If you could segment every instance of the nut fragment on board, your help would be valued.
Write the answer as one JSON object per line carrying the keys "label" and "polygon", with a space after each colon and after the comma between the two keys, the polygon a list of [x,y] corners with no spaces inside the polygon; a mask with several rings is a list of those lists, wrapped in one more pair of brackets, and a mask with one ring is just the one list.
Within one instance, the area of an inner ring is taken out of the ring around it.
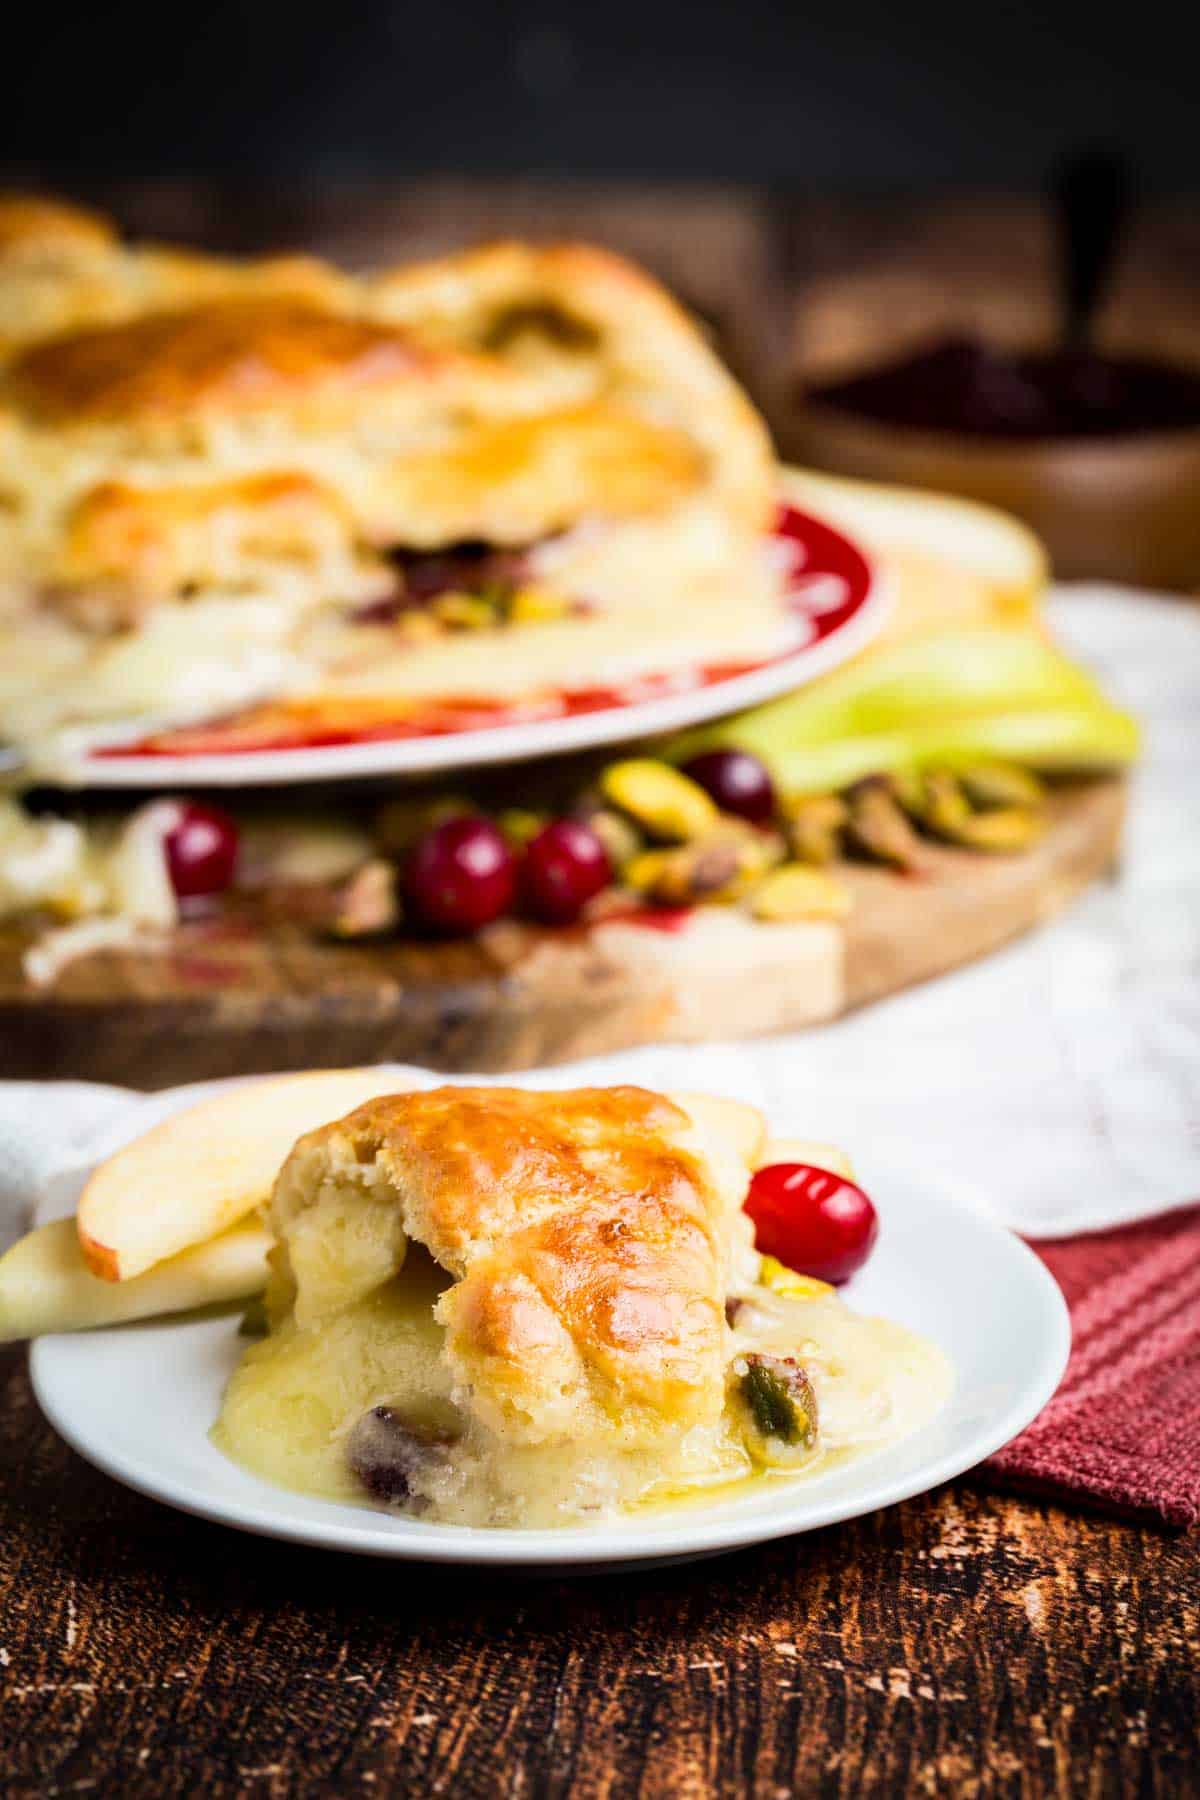
{"label": "nut fragment on board", "polygon": [[647,850],[634,857],[622,870],[623,883],[644,897],[668,906],[686,905],[703,901],[726,902],[739,898],[749,886],[767,872],[783,855],[783,844],[777,834],[724,821],[720,828],[698,841],[673,848]]}
{"label": "nut fragment on board", "polygon": [[328,924],[329,934],[339,939],[354,940],[381,936],[396,929],[401,922],[402,912],[395,864],[380,858],[363,863],[336,891],[334,908]]}
{"label": "nut fragment on board", "polygon": [[923,778],[922,818],[926,829],[944,841],[978,851],[1007,854],[1025,849],[1041,836],[1048,824],[1042,809],[1024,805],[1010,805],[979,812],[972,810],[963,781],[947,771],[929,771]]}
{"label": "nut fragment on board", "polygon": [[818,865],[825,865],[835,860],[840,851],[840,837],[849,819],[849,809],[843,797],[835,794],[809,794],[789,797],[783,805],[783,828],[790,853],[797,861]]}
{"label": "nut fragment on board", "polygon": [[607,801],[628,815],[654,839],[670,843],[687,843],[706,836],[718,826],[721,816],[712,799],[699,784],[669,764],[652,758],[631,758],[609,766],[600,777],[600,788]]}
{"label": "nut fragment on board", "polygon": [[969,765],[958,771],[958,779],[972,806],[978,810],[1006,809],[1012,807],[1038,807],[1046,798],[1046,786],[1033,771],[1017,764],[992,762]]}
{"label": "nut fragment on board", "polygon": [[591,828],[602,844],[614,869],[619,871],[645,848],[645,838],[632,821],[619,812],[603,806],[585,805],[578,808],[572,815]]}
{"label": "nut fragment on board", "polygon": [[873,776],[860,781],[847,791],[846,798],[849,814],[846,826],[847,845],[861,857],[906,871],[918,867],[923,859],[920,841],[898,800],[892,784],[886,776]]}
{"label": "nut fragment on board", "polygon": [[852,896],[846,887],[821,869],[798,863],[789,863],[773,870],[755,887],[749,898],[750,909],[755,917],[765,922],[783,922],[807,919],[841,920],[847,917],[853,908]]}

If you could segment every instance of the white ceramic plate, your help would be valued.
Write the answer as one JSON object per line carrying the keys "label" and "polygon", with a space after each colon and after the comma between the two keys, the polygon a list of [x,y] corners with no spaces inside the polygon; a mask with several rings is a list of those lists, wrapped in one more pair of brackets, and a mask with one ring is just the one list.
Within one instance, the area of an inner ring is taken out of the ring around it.
{"label": "white ceramic plate", "polygon": [[785,655],[738,673],[703,681],[688,673],[631,683],[622,695],[588,702],[590,709],[420,735],[366,738],[336,744],[242,751],[148,753],[121,749],[130,732],[112,731],[101,753],[91,750],[71,759],[71,779],[95,787],[238,786],[391,775],[424,775],[450,769],[524,760],[659,735],[745,709],[801,687],[860,652],[878,632],[888,611],[888,591],[875,564],[843,532],[789,507],[779,537],[794,553],[791,595],[801,642]]}
{"label": "white ceramic plate", "polygon": [[467,1564],[585,1568],[656,1563],[709,1555],[850,1519],[929,1489],[974,1465],[1010,1439],[1038,1413],[1060,1381],[1069,1349],[1069,1321],[1060,1291],[1037,1258],[1010,1233],[914,1173],[871,1164],[870,1157],[858,1159],[881,1212],[882,1229],[876,1253],[845,1294],[856,1309],[888,1315],[936,1340],[954,1364],[956,1388],[941,1412],[909,1439],[813,1479],[779,1480],[750,1495],[603,1525],[534,1531],[465,1528],[391,1517],[377,1509],[336,1504],[274,1488],[231,1463],[208,1441],[225,1383],[243,1347],[233,1315],[141,1325],[42,1339],[32,1348],[32,1375],[38,1402],[57,1431],[85,1458],[122,1483],[188,1512],[259,1534],[380,1557]]}

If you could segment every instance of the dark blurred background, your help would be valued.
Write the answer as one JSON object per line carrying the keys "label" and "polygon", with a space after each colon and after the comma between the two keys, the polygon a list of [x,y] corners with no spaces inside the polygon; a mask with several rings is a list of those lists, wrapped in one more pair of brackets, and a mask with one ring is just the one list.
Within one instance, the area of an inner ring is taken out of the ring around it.
{"label": "dark blurred background", "polygon": [[897,5],[894,0],[727,0],[579,0],[573,5],[537,0],[346,0],[319,6],[258,0],[154,9],[115,0],[76,11],[23,5],[5,25],[6,94],[0,116],[0,160],[9,170],[78,187],[106,176],[216,174],[349,179],[433,171],[704,177],[797,184],[832,192],[942,191],[966,187],[1032,191],[1062,150],[1100,138],[1128,150],[1151,192],[1200,192],[1200,134],[1196,114],[1200,12],[1194,0],[1140,4]]}
{"label": "dark blurred background", "polygon": [[[306,247],[358,268],[426,256],[499,235],[591,238],[642,260],[686,301],[765,412],[783,455],[843,472],[953,488],[1021,510],[1071,568],[1044,507],[1045,476],[1019,471],[1020,491],[968,473],[958,449],[934,471],[913,468],[897,451],[844,444],[809,396],[848,373],[942,346],[994,396],[996,357],[1080,349],[1200,368],[1200,0],[976,4],[935,0],[466,0],[216,1],[188,8],[111,0],[81,10],[25,4],[5,18],[0,184],[53,188],[108,208],[128,233],[242,254]],[[1054,206],[1057,175],[1071,159],[1097,153],[1118,170],[1128,199],[1082,332],[1067,332],[1068,208]],[[1119,562],[1092,554],[1096,500],[1111,523],[1113,483],[1083,463],[1085,571],[1193,586],[1200,563],[1200,420],[1187,471],[1121,466],[1124,490],[1165,496],[1192,520],[1186,560]],[[1172,546],[1177,536],[1139,515],[1120,542]],[[1091,392],[1113,393],[1111,368],[1072,375]]]}

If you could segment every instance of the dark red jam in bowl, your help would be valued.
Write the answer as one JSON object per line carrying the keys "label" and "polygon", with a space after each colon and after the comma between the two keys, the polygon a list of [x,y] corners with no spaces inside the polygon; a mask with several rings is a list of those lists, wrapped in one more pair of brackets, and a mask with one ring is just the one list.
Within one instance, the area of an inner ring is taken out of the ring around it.
{"label": "dark red jam in bowl", "polygon": [[1200,371],[1139,357],[1109,356],[1088,350],[1004,351],[969,338],[951,338],[919,349],[906,357],[830,384],[809,389],[807,397],[819,405],[885,425],[990,439],[1015,440],[1135,436],[1200,428]]}

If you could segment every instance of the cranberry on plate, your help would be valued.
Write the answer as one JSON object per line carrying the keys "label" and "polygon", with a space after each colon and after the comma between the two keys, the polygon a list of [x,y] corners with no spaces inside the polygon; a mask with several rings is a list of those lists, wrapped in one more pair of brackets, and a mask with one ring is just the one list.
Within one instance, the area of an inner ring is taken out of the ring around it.
{"label": "cranberry on plate", "polygon": [[780,1163],[760,1169],[753,1177],[744,1207],[754,1223],[756,1247],[792,1270],[835,1285],[844,1283],[866,1263],[878,1236],[878,1217],[872,1201],[858,1185],[828,1170],[802,1163]]}
{"label": "cranberry on plate", "polygon": [[776,795],[770,774],[760,759],[750,753],[734,749],[704,752],[685,764],[682,772],[705,790],[720,810],[758,824],[769,823],[776,809]]}
{"label": "cranberry on plate", "polygon": [[565,924],[576,921],[587,903],[612,880],[612,867],[607,851],[595,831],[584,822],[564,817],[548,824],[527,844],[522,869],[522,884],[526,903],[535,917],[547,923]]}
{"label": "cranberry on plate", "polygon": [[506,839],[489,820],[472,816],[457,816],[429,831],[418,843],[410,856],[405,879],[406,898],[419,920],[428,927],[447,934],[468,934],[491,922],[511,907],[516,889],[516,861]]}
{"label": "cranberry on plate", "polygon": [[224,891],[232,884],[238,855],[238,828],[233,819],[220,809],[197,802],[183,802],[180,806],[178,819],[163,840],[169,876],[177,897],[182,900],[211,896]]}

